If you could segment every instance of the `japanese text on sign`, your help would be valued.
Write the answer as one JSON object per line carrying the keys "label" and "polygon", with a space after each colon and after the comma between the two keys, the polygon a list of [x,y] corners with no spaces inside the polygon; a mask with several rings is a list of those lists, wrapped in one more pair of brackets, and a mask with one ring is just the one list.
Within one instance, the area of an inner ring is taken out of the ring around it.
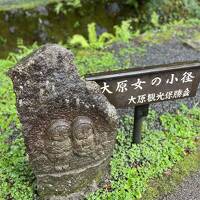
{"label": "japanese text on sign", "polygon": [[126,107],[140,105],[169,100],[173,100],[182,98],[195,96],[198,86],[200,78],[200,62],[188,62],[186,63],[175,63],[167,65],[155,66],[148,67],[144,68],[136,68],[125,70],[121,70],[113,72],[102,73],[96,74],[90,76],[85,80],[91,80],[95,81],[99,84],[101,88],[101,92],[106,96],[111,103],[117,107]]}
{"label": "japanese text on sign", "polygon": [[[182,74],[180,81],[179,78],[174,75],[176,74],[170,74],[168,79],[166,80],[162,80],[162,78],[158,76],[154,78],[148,83],[144,80],[138,78],[136,82],[132,83],[129,83],[128,80],[118,81],[116,84],[116,90],[112,91],[108,88],[110,87],[108,83],[107,82],[103,82],[103,86],[101,87],[102,93],[106,93],[111,94],[118,92],[121,93],[128,92],[128,86],[130,85],[135,90],[142,90],[145,85],[145,84],[149,84],[152,86],[156,87],[162,84],[167,84],[172,85],[177,82],[181,82],[182,84],[190,82],[192,82],[195,77],[192,72],[187,72],[187,71]],[[191,89],[187,88],[185,90],[181,89],[175,90],[171,90],[166,92],[152,93],[147,93],[136,96],[132,95],[130,97],[128,100],[128,104],[148,103],[152,102],[159,101],[174,99],[179,98],[186,97],[190,96],[190,90]]]}

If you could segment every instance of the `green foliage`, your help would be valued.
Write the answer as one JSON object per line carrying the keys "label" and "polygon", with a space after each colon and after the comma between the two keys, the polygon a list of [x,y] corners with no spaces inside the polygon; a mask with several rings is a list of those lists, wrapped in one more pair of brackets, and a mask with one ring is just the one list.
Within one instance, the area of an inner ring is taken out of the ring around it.
{"label": "green foliage", "polygon": [[0,46],[5,44],[7,41],[7,39],[2,37],[1,35],[0,38]]}
{"label": "green foliage", "polygon": [[88,32],[89,42],[91,45],[91,46],[96,44],[98,42],[97,39],[96,28],[96,24],[94,23],[90,23],[92,24],[88,24]]}
{"label": "green foliage", "polygon": [[159,18],[162,20],[159,20],[163,23],[167,23],[171,22],[175,20],[179,20],[191,18],[199,18],[200,16],[200,8],[199,1],[197,0],[172,0],[174,1],[168,0],[149,0],[151,1],[147,1],[145,5],[146,7],[146,14],[145,14],[147,18],[146,20],[148,21],[148,16],[153,12],[159,13]]}
{"label": "green foliage", "polygon": [[[174,37],[178,38],[181,40],[186,40],[191,37],[191,34],[188,35],[186,30],[195,26],[199,26],[200,22],[200,20],[199,20],[195,18],[190,18],[192,19],[184,20],[180,20],[176,21],[176,20],[172,22],[164,24],[163,25],[159,24],[158,25],[155,30],[150,30],[146,31],[142,34],[139,37],[142,43],[143,42],[154,43],[159,44],[170,40]],[[197,39],[198,34],[196,34],[195,36],[194,34],[194,39]]]}
{"label": "green foliage", "polygon": [[195,0],[183,0],[183,3],[185,7],[188,11],[190,15],[190,16],[195,17],[196,17],[200,18],[200,8],[199,1]]}
{"label": "green foliage", "polygon": [[156,12],[153,12],[151,16],[151,23],[152,23],[154,27],[159,27],[160,23],[159,25],[159,17]]}
{"label": "green foliage", "polygon": [[190,18],[186,20],[185,21],[184,26],[190,27],[195,26],[196,26],[200,25],[200,20],[196,18]]}
{"label": "green foliage", "polygon": [[[94,23],[88,24],[88,41],[84,36],[80,35],[75,34],[69,42],[70,45],[75,46],[79,46],[83,48],[86,48],[99,49],[116,41],[119,41],[128,42],[134,34],[131,31],[131,20],[127,20],[122,22],[121,26],[116,26],[114,27],[115,31],[115,35],[106,32],[102,33],[98,38],[96,31],[96,24]],[[139,32],[137,32],[136,31],[135,36],[139,34]]]}
{"label": "green foliage", "polygon": [[80,35],[77,34],[73,36],[71,40],[69,41],[70,45],[75,46],[79,45],[80,46],[83,48],[89,48],[98,49],[103,47],[108,44],[109,44],[114,40],[114,36],[111,34],[106,32],[102,34],[98,37],[96,33],[96,25],[95,23],[91,23],[89,24],[88,25],[88,42],[87,40],[84,36]]}
{"label": "green foliage", "polygon": [[81,7],[81,0],[66,0],[64,1],[68,7],[69,6],[70,6],[74,8],[78,8]]}
{"label": "green foliage", "polygon": [[33,198],[33,181],[34,179],[30,168],[28,164],[28,160],[25,154],[25,149],[24,142],[20,134],[18,135],[11,141],[12,136],[13,138],[13,130],[7,130],[10,128],[6,128],[8,129],[0,135],[0,199],[10,199],[17,200],[21,199],[32,200]]}
{"label": "green foliage", "polygon": [[196,152],[189,155],[183,160],[180,161],[171,169],[166,170],[164,176],[151,180],[149,185],[142,198],[143,199],[153,200],[158,199],[162,199],[162,197],[170,193],[174,192],[174,191],[177,187],[177,185],[181,184],[187,177],[196,172],[199,170],[200,156],[200,152],[196,150]]}
{"label": "green foliage", "polygon": [[15,52],[10,52],[8,58],[8,60],[13,62],[16,63],[23,58],[38,48],[38,47],[37,43],[35,43],[30,47],[25,46],[22,39],[18,39],[17,43],[18,45],[17,44],[18,48],[18,52],[17,53]]}
{"label": "green foliage", "polygon": [[73,9],[81,7],[81,1],[79,0],[64,0],[66,1],[57,2],[54,7],[54,12],[55,10],[56,14],[60,15],[58,14],[62,13],[66,15],[68,11],[70,11],[73,7]]}
{"label": "green foliage", "polygon": [[115,36],[116,40],[126,42],[130,42],[128,41],[132,38],[133,34],[131,31],[131,20],[125,20],[127,21],[122,21],[121,26],[116,26],[114,27],[115,31]]}
{"label": "green foliage", "polygon": [[84,38],[84,36],[76,34],[77,35],[74,35],[72,39],[71,39],[69,43],[70,43],[70,45],[74,46],[78,46],[78,45],[82,47],[83,48],[89,48],[90,45],[89,44],[87,40],[87,39]]}
{"label": "green foliage", "polygon": [[[15,103],[15,96],[12,90],[12,85],[10,80],[5,74],[8,69],[12,66],[13,62],[5,60],[0,60],[0,131],[2,131],[4,130],[11,125],[11,123],[15,122],[17,124],[19,123],[18,120],[16,112]],[[8,103],[9,101],[9,105]]]}
{"label": "green foliage", "polygon": [[130,20],[124,21],[122,22],[121,26],[116,26],[114,27],[115,31],[114,35],[106,32],[102,34],[98,37],[96,33],[95,24],[96,23],[92,23],[88,25],[88,41],[84,36],[80,35],[74,35],[72,39],[69,42],[71,46],[79,46],[86,49],[90,48],[93,49],[100,49],[114,42],[121,41],[125,43],[127,43],[132,39],[136,38],[140,38],[142,42],[158,43],[162,43],[167,41],[174,37],[175,36],[182,37],[184,33],[183,27],[184,28],[189,28],[200,24],[200,20],[193,18],[186,20],[181,20],[175,21],[161,25],[159,22],[159,17],[157,13],[153,12],[151,16],[151,24],[157,29],[155,30],[149,29],[151,30],[146,31],[142,34],[141,35],[139,30],[135,32],[131,31],[131,22]]}
{"label": "green foliage", "polygon": [[64,3],[62,2],[57,2],[59,3],[55,4],[54,10],[56,13],[57,14],[64,13],[62,14],[67,14],[67,12],[64,7]]}
{"label": "green foliage", "polygon": [[112,53],[108,52],[94,52],[93,50],[92,54],[89,50],[88,55],[85,51],[83,55],[80,51],[79,53],[76,57],[75,60],[75,64],[77,65],[79,72],[82,75],[86,75],[84,74],[100,71],[106,71],[113,70],[119,68],[118,62],[117,60]]}
{"label": "green foliage", "polygon": [[[185,139],[190,138],[193,136],[195,136],[199,131],[200,133],[200,121],[199,123],[200,115],[200,109],[196,108],[193,108],[193,110],[189,112],[189,114],[187,114],[188,110],[186,106],[182,106],[181,108],[181,112],[184,113],[183,115],[179,114],[179,111],[177,114],[171,115],[168,113],[161,117],[161,121],[164,126],[165,124],[165,129],[169,131],[169,134],[173,137]],[[192,123],[191,124],[191,119],[189,119],[189,117],[190,115],[194,116]],[[188,131],[185,131],[186,130]]]}
{"label": "green foliage", "polygon": [[26,9],[30,9],[41,5],[46,5],[52,3],[56,3],[55,5],[55,9],[56,13],[58,10],[61,11],[57,13],[59,13],[65,10],[67,11],[67,7],[66,9],[67,6],[69,10],[70,6],[72,8],[76,8],[81,7],[81,0],[62,0],[64,1],[58,0],[8,0],[0,0],[0,10],[8,10],[20,8]]}
{"label": "green foliage", "polygon": [[185,18],[187,15],[187,13],[183,5],[183,0],[173,0],[175,1],[167,0],[151,0],[146,3],[146,19],[144,20],[148,21],[148,16],[149,16],[154,12],[159,13],[159,18],[160,18],[162,23],[167,23],[174,20],[179,20]]}
{"label": "green foliage", "polygon": [[126,0],[125,3],[131,6],[132,6],[137,9],[139,4],[138,0]]}
{"label": "green foliage", "polygon": [[23,140],[20,131],[20,125],[15,105],[15,95],[12,88],[12,83],[10,79],[6,75],[7,70],[15,63],[8,60],[0,60],[0,199],[10,199],[17,200],[21,199],[32,200],[33,198],[33,181],[34,179],[32,173],[28,164],[28,160],[25,151],[24,141]]}
{"label": "green foliage", "polygon": [[195,136],[200,135],[200,108],[189,109],[185,106],[182,106],[178,114],[163,114],[160,119],[161,119],[163,130],[159,131],[152,128],[152,123],[154,123],[156,119],[156,113],[154,112],[149,115],[146,126],[144,126],[142,144],[138,145],[131,145],[131,141],[133,118],[127,115],[122,121],[122,126],[118,132],[117,139],[118,144],[116,145],[112,161],[111,162],[111,179],[110,181],[111,187],[110,191],[102,189],[92,195],[87,199],[92,200],[122,200],[120,199],[131,200],[141,198],[148,186],[150,180],[159,176],[162,176],[165,171],[172,168],[176,162],[182,160],[187,153],[196,150]]}

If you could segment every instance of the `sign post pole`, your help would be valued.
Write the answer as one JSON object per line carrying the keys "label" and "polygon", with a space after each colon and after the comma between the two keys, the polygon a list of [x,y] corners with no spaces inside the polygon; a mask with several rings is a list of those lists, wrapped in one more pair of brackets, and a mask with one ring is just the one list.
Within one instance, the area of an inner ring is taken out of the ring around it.
{"label": "sign post pole", "polygon": [[133,134],[132,143],[136,144],[140,144],[141,142],[141,138],[142,124],[144,119],[148,114],[148,112],[149,104],[145,105],[137,106],[135,107],[134,120],[134,125]]}

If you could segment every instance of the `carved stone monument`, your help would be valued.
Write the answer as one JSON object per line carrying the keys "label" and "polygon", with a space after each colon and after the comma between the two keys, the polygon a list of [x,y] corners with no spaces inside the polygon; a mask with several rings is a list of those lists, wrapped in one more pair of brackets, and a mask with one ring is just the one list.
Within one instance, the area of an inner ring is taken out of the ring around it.
{"label": "carved stone monument", "polygon": [[93,191],[97,183],[103,176],[107,170],[115,141],[115,134],[117,126],[117,116],[115,108],[108,101],[106,97],[102,94],[98,85],[94,82],[87,82],[80,78],[73,63],[73,56],[70,51],[60,46],[48,44],[42,47],[38,50],[20,61],[9,73],[14,85],[17,101],[17,108],[21,122],[23,126],[23,131],[29,157],[34,172],[37,178],[37,185],[40,198],[46,200],[54,200],[83,199],[89,191]]}

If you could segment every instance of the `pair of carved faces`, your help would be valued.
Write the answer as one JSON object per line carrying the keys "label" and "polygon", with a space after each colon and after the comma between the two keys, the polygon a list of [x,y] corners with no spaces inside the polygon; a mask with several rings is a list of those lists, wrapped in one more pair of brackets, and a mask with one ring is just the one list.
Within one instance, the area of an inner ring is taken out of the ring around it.
{"label": "pair of carved faces", "polygon": [[50,147],[47,147],[48,153],[53,154],[61,154],[65,152],[65,153],[73,151],[74,153],[79,155],[81,156],[86,155],[93,151],[95,146],[95,133],[93,124],[92,120],[88,117],[84,116],[78,116],[80,117],[76,117],[72,123],[64,119],[62,119],[54,120],[48,130],[48,146]]}

